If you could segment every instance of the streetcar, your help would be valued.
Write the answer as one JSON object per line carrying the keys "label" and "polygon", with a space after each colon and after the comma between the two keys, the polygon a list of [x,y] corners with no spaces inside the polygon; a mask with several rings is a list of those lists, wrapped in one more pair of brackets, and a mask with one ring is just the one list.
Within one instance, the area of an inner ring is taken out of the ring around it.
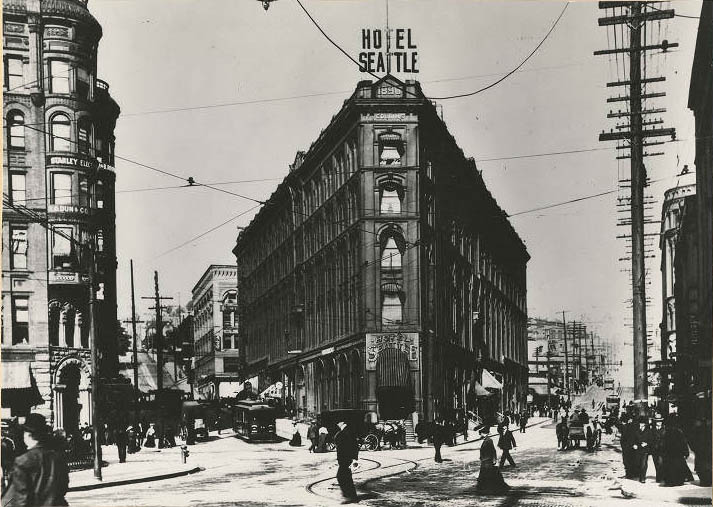
{"label": "streetcar", "polygon": [[276,433],[276,409],[263,401],[255,400],[242,400],[235,403],[233,410],[233,428],[236,435],[240,438],[247,441],[254,442],[260,441],[267,442],[275,442],[280,440]]}

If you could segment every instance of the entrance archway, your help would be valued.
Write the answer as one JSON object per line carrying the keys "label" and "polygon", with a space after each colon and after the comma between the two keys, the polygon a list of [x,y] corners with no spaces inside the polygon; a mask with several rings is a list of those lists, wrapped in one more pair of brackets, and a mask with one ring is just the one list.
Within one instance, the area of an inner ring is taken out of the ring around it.
{"label": "entrance archway", "polygon": [[376,391],[380,417],[385,420],[394,419],[407,419],[414,408],[414,400],[411,385],[409,360],[406,352],[393,348],[388,348],[381,351],[376,363],[377,383]]}
{"label": "entrance archway", "polygon": [[64,429],[69,435],[86,423],[91,425],[90,409],[89,373],[85,364],[78,358],[68,358],[57,366],[54,377],[54,427]]}

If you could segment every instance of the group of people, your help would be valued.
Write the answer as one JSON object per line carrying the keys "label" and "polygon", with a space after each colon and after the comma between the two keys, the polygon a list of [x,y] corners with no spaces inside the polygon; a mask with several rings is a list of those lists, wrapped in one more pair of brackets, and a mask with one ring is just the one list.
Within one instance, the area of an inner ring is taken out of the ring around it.
{"label": "group of people", "polygon": [[[680,426],[678,416],[674,414],[669,415],[666,420],[658,414],[650,421],[645,417],[641,416],[637,417],[624,414],[621,420],[622,424],[621,428],[620,441],[626,478],[638,480],[643,483],[646,479],[649,457],[651,456],[656,472],[656,481],[666,486],[679,486],[694,479],[686,461],[689,455],[689,448],[687,440]],[[705,466],[701,463],[699,474],[702,486],[704,484]],[[710,462],[707,467],[710,478]],[[710,461],[710,453],[707,460]]]}
{"label": "group of people", "polygon": [[[505,481],[502,474],[501,469],[505,467],[506,462],[511,466],[515,468],[516,464],[510,453],[517,445],[511,430],[509,417],[505,416],[499,424],[497,428],[498,436],[497,447],[501,449],[501,454],[499,464],[497,462],[497,452],[493,441],[490,436],[490,428],[486,425],[479,431],[483,438],[480,450],[480,470],[477,482],[477,491],[481,493],[490,494],[494,494],[503,493],[511,488]],[[522,425],[523,418],[521,414],[519,418],[519,424]]]}

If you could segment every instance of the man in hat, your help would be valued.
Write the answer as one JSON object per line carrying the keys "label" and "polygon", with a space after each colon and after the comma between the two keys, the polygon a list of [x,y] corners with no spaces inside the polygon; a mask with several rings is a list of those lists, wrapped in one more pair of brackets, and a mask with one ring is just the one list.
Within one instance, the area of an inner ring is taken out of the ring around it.
{"label": "man in hat", "polygon": [[343,503],[352,503],[358,501],[358,497],[353,480],[351,466],[357,461],[359,447],[356,437],[348,426],[346,422],[342,421],[337,424],[339,429],[334,438],[336,444],[338,465],[337,480],[345,499]]}
{"label": "man in hat", "polygon": [[509,423],[506,421],[503,431],[499,438],[498,442],[498,446],[502,451],[500,462],[500,467],[503,468],[506,460],[512,467],[517,466],[510,454],[510,450],[516,447],[516,443],[512,433],[509,428]]}
{"label": "man in hat", "polygon": [[10,479],[8,489],[2,499],[2,507],[59,506],[67,506],[65,496],[68,490],[69,472],[65,456],[60,452],[51,447],[50,431],[46,423],[45,417],[40,414],[30,414],[22,426],[24,431],[23,438],[28,451],[16,458]]}
{"label": "man in hat", "polygon": [[645,483],[648,466],[648,459],[651,449],[652,435],[645,417],[642,416],[638,418],[638,427],[634,434],[634,438],[632,444],[632,448],[634,451],[634,456],[633,460],[634,468],[633,478],[638,479],[641,483]]}
{"label": "man in hat", "polygon": [[651,432],[652,439],[650,452],[653,460],[656,472],[656,482],[661,483],[663,480],[663,458],[665,435],[665,430],[663,426],[663,417],[657,412],[652,420],[653,426]]}

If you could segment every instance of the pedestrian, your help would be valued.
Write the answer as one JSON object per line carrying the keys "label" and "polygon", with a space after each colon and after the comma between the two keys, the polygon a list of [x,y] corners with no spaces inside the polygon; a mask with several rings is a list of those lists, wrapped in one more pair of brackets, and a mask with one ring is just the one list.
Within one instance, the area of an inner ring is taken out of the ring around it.
{"label": "pedestrian", "polygon": [[500,469],[496,466],[497,458],[497,453],[492,440],[489,435],[490,429],[488,426],[484,426],[479,432],[484,439],[481,445],[480,452],[480,469],[476,489],[480,493],[492,494],[502,493],[511,488],[505,483]]}
{"label": "pedestrian", "polygon": [[595,401],[593,397],[591,405],[592,410],[594,410],[596,405],[595,406]]}
{"label": "pedestrian", "polygon": [[293,423],[293,434],[292,438],[289,443],[290,446],[297,447],[302,445],[301,435],[300,434],[297,428],[297,427],[296,423]]}
{"label": "pedestrian", "polygon": [[337,424],[339,429],[335,436],[335,441],[337,452],[338,469],[337,476],[337,480],[343,495],[345,499],[343,503],[352,503],[358,501],[358,498],[352,475],[352,467],[357,465],[359,447],[357,441],[356,437],[346,422],[342,421]]}
{"label": "pedestrian", "polygon": [[155,423],[150,423],[149,427],[146,431],[146,433],[144,441],[143,446],[147,448],[152,448],[156,447],[156,432]]}
{"label": "pedestrian", "polygon": [[324,425],[320,425],[318,432],[318,446],[316,451],[321,453],[326,452],[327,438],[330,435],[327,429]]}
{"label": "pedestrian", "polygon": [[634,467],[633,478],[638,479],[640,483],[645,483],[648,466],[648,457],[650,453],[651,444],[653,439],[645,417],[640,417],[638,421],[638,427],[634,435],[632,446],[634,453],[633,463]]}
{"label": "pedestrian", "polygon": [[133,425],[129,425],[126,430],[128,449],[127,449],[129,454],[133,454],[139,451],[139,439],[137,430],[135,429]]}
{"label": "pedestrian", "polygon": [[654,464],[656,472],[656,482],[660,484],[663,480],[664,474],[664,452],[665,430],[663,426],[663,417],[657,413],[653,419],[651,450],[651,454]]}
{"label": "pedestrian", "polygon": [[669,416],[665,426],[664,455],[664,482],[665,486],[681,486],[692,475],[685,460],[689,454],[688,444],[684,435],[678,424],[678,416],[674,414]]}
{"label": "pedestrian", "polygon": [[117,447],[118,455],[120,463],[125,463],[126,459],[127,450],[128,442],[128,436],[126,431],[121,424],[115,431],[115,443]]}
{"label": "pedestrian", "polygon": [[307,452],[316,452],[318,444],[318,431],[319,429],[317,425],[315,420],[312,420],[309,426],[307,433],[307,437],[310,441],[311,444]]}
{"label": "pedestrian", "polygon": [[691,442],[695,455],[695,459],[694,466],[700,482],[700,486],[711,487],[711,481],[711,421],[710,416],[703,420],[699,417],[694,421],[694,425]]}
{"label": "pedestrian", "polygon": [[525,433],[526,431],[526,427],[528,420],[528,418],[526,412],[523,412],[520,416],[520,433]]}
{"label": "pedestrian", "polygon": [[637,429],[634,420],[627,420],[621,431],[620,440],[623,464],[625,469],[625,478],[632,479],[636,477],[636,467],[635,463],[636,459],[634,447]]}
{"label": "pedestrian", "polygon": [[556,429],[556,433],[558,445],[558,450],[566,450],[569,446],[569,429],[567,425],[567,418],[563,416],[560,423],[557,424]]}
{"label": "pedestrian", "polygon": [[442,420],[435,420],[432,427],[433,431],[432,438],[435,451],[434,460],[438,463],[442,463],[441,448],[444,443],[445,439],[445,428]]}
{"label": "pedestrian", "polygon": [[68,488],[69,480],[69,470],[64,452],[53,448],[50,430],[47,425],[45,417],[40,414],[29,414],[22,426],[24,442],[28,450],[16,458],[9,481],[8,488],[2,498],[2,507],[64,506],[68,505],[65,498]]}
{"label": "pedestrian", "polygon": [[499,438],[498,442],[498,446],[502,451],[500,462],[500,467],[502,468],[506,460],[511,466],[515,467],[516,464],[510,454],[510,450],[516,447],[516,443],[513,435],[509,428],[509,425],[505,425],[503,433]]}

